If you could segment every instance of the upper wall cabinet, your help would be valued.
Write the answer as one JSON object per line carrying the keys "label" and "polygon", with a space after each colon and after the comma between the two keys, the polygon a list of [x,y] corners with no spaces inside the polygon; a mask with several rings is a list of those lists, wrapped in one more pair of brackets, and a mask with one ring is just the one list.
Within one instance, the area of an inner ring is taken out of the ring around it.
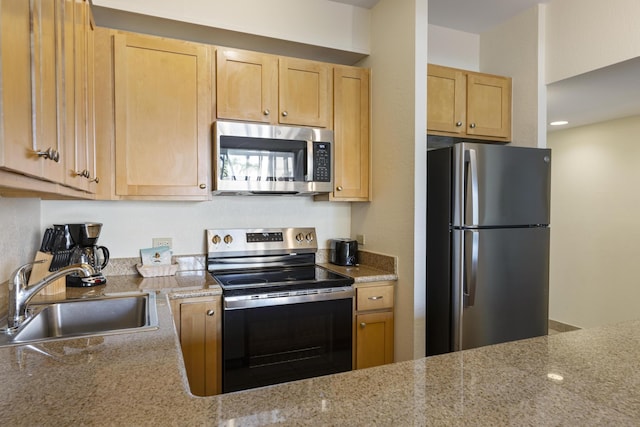
{"label": "upper wall cabinet", "polygon": [[233,49],[219,48],[216,55],[217,101],[217,117],[221,119],[244,120],[276,124],[298,125],[328,128],[332,127],[331,118],[332,105],[331,92],[331,74],[332,68],[330,64],[292,58],[277,57],[272,55]]}
{"label": "upper wall cabinet", "polygon": [[95,150],[95,123],[94,102],[95,98],[94,61],[94,36],[95,30],[88,2],[70,0],[63,0],[61,31],[65,34],[61,38],[61,64],[60,71],[64,76],[64,83],[60,86],[61,99],[59,103],[58,111],[64,111],[65,122],[61,130],[65,137],[66,168],[65,183],[74,188],[94,192],[99,182],[96,171]]}
{"label": "upper wall cabinet", "polygon": [[100,166],[101,174],[112,175],[113,179],[106,187],[108,194],[100,194],[100,198],[152,199],[161,200],[207,200],[210,196],[210,131],[212,119],[211,47],[200,44],[136,34],[102,31],[98,33],[97,47],[101,50],[97,55],[104,56],[98,63],[99,103],[96,107],[99,112],[98,134],[102,142]]}
{"label": "upper wall cabinet", "polygon": [[231,119],[270,123],[277,117],[277,90],[278,86],[277,57],[270,55],[255,52],[227,49],[218,49],[216,53],[217,105],[217,117],[221,119]]}
{"label": "upper wall cabinet", "polygon": [[[91,61],[90,48],[86,38],[86,26],[82,28],[83,34],[75,34],[76,10],[82,11],[84,23],[92,21],[87,0],[31,0],[3,0],[0,4],[0,57],[1,61],[0,82],[0,129],[2,134],[0,141],[0,168],[17,174],[2,173],[0,188],[10,188],[18,194],[22,191],[37,195],[41,193],[49,197],[91,197],[86,193],[95,189],[86,183],[82,186],[70,185],[66,178],[74,167],[74,153],[68,146],[69,115],[73,116],[73,108],[68,112],[67,89],[72,93],[77,92],[73,74],[69,75],[66,71],[78,61],[78,54]],[[92,125],[87,119],[81,123],[83,133],[90,134]],[[83,82],[83,97],[88,92],[91,81]],[[73,144],[85,144],[86,140],[78,141],[71,135]],[[82,44],[72,44],[76,37],[85,40]],[[89,100],[85,100],[88,118],[90,109]],[[83,191],[78,193],[69,186]],[[88,67],[88,62],[83,62],[84,68]]]}
{"label": "upper wall cabinet", "polygon": [[2,91],[2,138],[2,167],[18,172],[56,182],[63,181],[64,152],[58,133],[56,94],[56,4],[48,1],[39,1],[9,0],[0,2],[2,25],[1,29]]}
{"label": "upper wall cabinet", "polygon": [[370,99],[369,70],[356,67],[334,66],[334,75],[334,191],[329,196],[331,200],[340,201],[370,201],[369,187],[370,177],[370,140],[369,133]]}
{"label": "upper wall cabinet", "polygon": [[451,136],[507,142],[511,140],[511,78],[472,72],[429,64],[428,73],[427,133],[436,135]]}

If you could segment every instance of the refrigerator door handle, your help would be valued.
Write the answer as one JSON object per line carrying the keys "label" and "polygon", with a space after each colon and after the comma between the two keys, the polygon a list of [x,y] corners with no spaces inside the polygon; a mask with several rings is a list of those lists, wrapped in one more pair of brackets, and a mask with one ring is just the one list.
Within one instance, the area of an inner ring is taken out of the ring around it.
{"label": "refrigerator door handle", "polygon": [[[464,298],[464,307],[471,307],[475,304],[476,287],[477,283],[478,263],[479,239],[479,232],[475,230],[465,230],[465,234],[471,233],[471,243],[470,248],[465,241],[465,267],[464,288],[463,292]],[[469,248],[470,250],[470,254],[466,253]]]}
{"label": "refrigerator door handle", "polygon": [[479,202],[478,179],[478,174],[477,151],[474,149],[467,149],[468,154],[470,171],[471,202],[471,225],[479,225]]}

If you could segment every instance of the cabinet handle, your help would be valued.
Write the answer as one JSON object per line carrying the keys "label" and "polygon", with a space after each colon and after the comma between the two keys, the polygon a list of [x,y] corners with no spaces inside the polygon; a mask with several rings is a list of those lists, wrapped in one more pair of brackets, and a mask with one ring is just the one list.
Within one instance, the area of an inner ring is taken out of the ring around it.
{"label": "cabinet handle", "polygon": [[455,123],[456,127],[460,127],[462,126],[462,122],[460,121],[459,121]]}
{"label": "cabinet handle", "polygon": [[370,300],[374,300],[374,301],[376,300],[383,299],[383,296],[372,296],[367,298]]}
{"label": "cabinet handle", "polygon": [[206,315],[209,316],[213,316],[215,313],[215,311],[211,309],[209,309],[208,311],[207,309]]}
{"label": "cabinet handle", "polygon": [[270,115],[270,111],[269,109],[265,109],[263,112],[263,115],[267,116]]}
{"label": "cabinet handle", "polygon": [[338,186],[337,189],[337,191],[342,191],[343,189],[343,187],[342,186]]}
{"label": "cabinet handle", "polygon": [[470,129],[471,127],[472,129],[476,127],[476,124],[475,123],[471,123],[470,125]]}
{"label": "cabinet handle", "polygon": [[362,322],[361,324],[360,322],[360,327],[362,328],[366,327],[366,323]]}
{"label": "cabinet handle", "polygon": [[88,170],[84,169],[86,170],[80,171],[76,171],[76,176],[78,176],[86,178],[90,178],[90,174]]}
{"label": "cabinet handle", "polygon": [[89,183],[90,182],[95,182],[97,185],[99,182],[99,178],[97,177],[93,178],[95,179],[90,179]]}
{"label": "cabinet handle", "polygon": [[201,189],[206,189],[207,185],[206,187],[206,184],[200,184],[199,187]]}
{"label": "cabinet handle", "polygon": [[282,114],[283,117],[287,117],[288,116],[288,112],[287,111],[283,111]]}
{"label": "cabinet handle", "polygon": [[59,162],[59,158],[60,156],[58,151],[53,149],[50,147],[46,150],[44,150],[36,151],[36,155],[40,157],[42,157],[46,159],[52,160],[55,162]]}

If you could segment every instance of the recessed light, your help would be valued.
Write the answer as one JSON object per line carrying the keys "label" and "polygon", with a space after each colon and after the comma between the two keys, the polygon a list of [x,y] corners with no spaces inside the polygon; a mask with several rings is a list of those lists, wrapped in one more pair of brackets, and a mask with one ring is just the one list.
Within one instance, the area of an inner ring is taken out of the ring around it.
{"label": "recessed light", "polygon": [[549,124],[552,126],[560,126],[568,124],[568,121],[562,120],[558,121],[554,121]]}
{"label": "recessed light", "polygon": [[554,373],[548,373],[547,376],[550,379],[557,382],[562,382],[564,378],[563,377],[562,375]]}

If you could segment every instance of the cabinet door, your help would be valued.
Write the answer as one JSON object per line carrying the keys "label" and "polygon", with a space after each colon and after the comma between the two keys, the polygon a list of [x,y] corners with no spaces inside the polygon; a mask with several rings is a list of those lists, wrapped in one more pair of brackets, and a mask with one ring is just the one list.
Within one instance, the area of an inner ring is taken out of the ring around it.
{"label": "cabinet door", "polygon": [[330,128],[331,124],[332,88],[331,81],[331,68],[329,64],[292,58],[279,58],[279,123],[286,124]]}
{"label": "cabinet door", "polygon": [[216,54],[217,104],[217,117],[221,119],[231,119],[261,122],[277,122],[277,97],[278,77],[277,70],[278,64],[276,56],[247,51],[228,49],[219,49]]}
{"label": "cabinet door", "polygon": [[39,175],[41,168],[40,161],[32,156],[34,145],[32,129],[30,34],[30,7],[29,2],[22,0],[3,0],[0,4],[0,58],[1,62],[0,83],[0,96],[2,97],[0,105],[1,135],[0,165],[5,168],[33,175]]}
{"label": "cabinet door", "polygon": [[62,146],[62,134],[59,130],[59,124],[62,124],[62,120],[58,121],[57,84],[57,21],[60,12],[59,5],[52,1],[42,0],[32,0],[32,7],[32,97],[34,104],[33,122],[34,142],[36,149],[41,150],[54,149],[58,155],[58,161],[48,160],[42,164],[42,177],[53,182],[64,182],[64,159],[66,155]]}
{"label": "cabinet door", "polygon": [[369,166],[370,162],[369,153],[370,144],[369,135],[369,70],[351,67],[334,67],[334,188],[333,198],[337,200],[344,200],[353,201],[360,200],[365,201],[369,200]]}
{"label": "cabinet door", "polygon": [[118,34],[114,36],[115,154],[116,196],[179,196],[184,199],[205,200],[209,198],[211,99],[210,49],[200,44],[132,34]]}
{"label": "cabinet door", "polygon": [[1,63],[0,78],[0,167],[25,174],[58,182],[62,179],[63,170],[60,164],[38,156],[36,152],[50,149],[60,153],[56,105],[56,5],[52,2],[41,0],[26,1],[22,0],[3,0],[0,4],[0,59]]}
{"label": "cabinet door", "polygon": [[428,64],[427,91],[428,97],[427,120],[427,126],[428,130],[460,134],[465,132],[466,122],[466,78],[464,73],[460,70],[444,67]]}
{"label": "cabinet door", "polygon": [[393,312],[389,311],[360,314],[356,316],[357,327],[356,338],[356,369],[359,369],[387,364],[393,362]]}
{"label": "cabinet door", "polygon": [[220,356],[220,336],[221,322],[220,303],[219,298],[211,301],[199,302],[184,302],[180,304],[180,341],[189,383],[192,393],[199,396],[208,396],[218,394],[220,390],[221,379],[218,373],[221,361]]}
{"label": "cabinet door", "polygon": [[471,73],[467,77],[467,135],[482,136],[510,139],[511,135],[511,78],[492,76]]}
{"label": "cabinet door", "polygon": [[60,88],[65,101],[60,104],[59,111],[63,112],[65,126],[63,131],[66,136],[65,157],[65,164],[66,168],[65,181],[69,186],[94,193],[96,187],[94,101],[94,49],[93,45],[94,31],[89,4],[83,0],[64,0],[63,16],[61,30],[63,32],[61,57],[64,62],[61,72],[67,77]]}

